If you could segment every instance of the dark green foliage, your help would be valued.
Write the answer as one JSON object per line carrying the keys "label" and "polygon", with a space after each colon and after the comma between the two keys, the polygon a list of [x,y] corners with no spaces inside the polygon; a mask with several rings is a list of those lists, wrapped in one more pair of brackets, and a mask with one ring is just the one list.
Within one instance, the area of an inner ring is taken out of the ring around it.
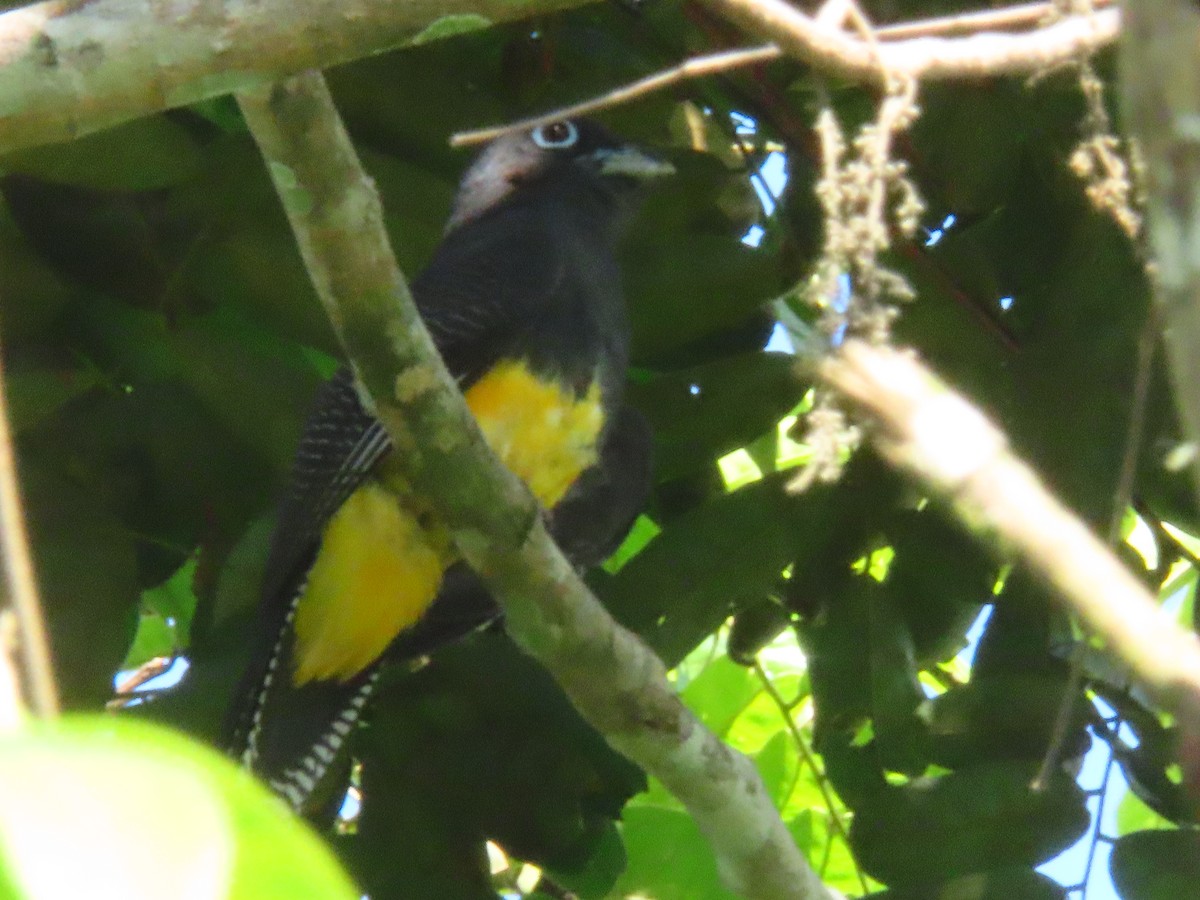
{"label": "dark green foliage", "polygon": [[1200,834],[1192,830],[1176,831],[1147,831],[1130,834],[1117,841],[1113,848],[1110,863],[1114,881],[1125,900],[1163,900],[1195,896],[1200,878]]}
{"label": "dark green foliage", "polygon": [[[788,356],[760,352],[775,321],[767,303],[803,284],[822,236],[811,189],[819,166],[809,126],[825,95],[848,125],[869,119],[877,97],[782,63],[654,96],[605,115],[610,126],[670,156],[680,175],[649,199],[622,257],[636,344],[628,397],[655,427],[656,487],[645,515],[608,570],[588,574],[600,598],[674,668],[680,692],[705,723],[753,758],[798,845],[833,887],[885,900],[1061,900],[1065,892],[1031,870],[1082,835],[1088,818],[1083,795],[1058,769],[1043,793],[1028,788],[1069,687],[1064,658],[1075,636],[1046,590],[866,449],[851,459],[841,481],[794,494],[778,423],[801,406],[809,385]],[[211,741],[244,656],[273,512],[313,389],[335,367],[338,350],[253,143],[228,98],[132,123],[74,143],[0,159],[0,325],[26,501],[61,687],[70,709],[99,709],[117,668],[180,650],[193,662],[187,682],[137,711]],[[1090,209],[1066,164],[1083,106],[1066,75],[1027,84],[1017,79],[923,87],[921,120],[900,146],[928,203],[931,228],[952,213],[958,220],[934,246],[900,245],[890,255],[919,293],[896,329],[949,382],[979,402],[1055,490],[1102,533],[1111,520],[1149,291],[1136,255],[1111,222]],[[490,839],[585,899],[641,893],[661,900],[727,898],[704,840],[682,808],[585,725],[545,674],[495,630],[448,649],[419,671],[391,670],[357,750],[365,807],[353,830],[329,840],[371,897],[492,898],[512,872],[493,878],[483,842]],[[475,30],[337,68],[328,79],[382,199],[400,265],[415,274],[437,243],[466,154],[447,148],[447,135],[583,98],[726,38],[694,7],[595,5],[528,23]],[[1173,767],[1175,730],[1114,676],[1088,669],[1091,685],[1124,717],[1137,740],[1128,747],[1103,728],[1086,692],[1077,689],[1060,759],[1077,757],[1092,730],[1111,742],[1138,799],[1170,821],[1190,816]],[[1111,867],[1124,898],[1176,898],[1198,893],[1194,832],[1134,833],[1116,842]],[[1200,523],[1186,481],[1161,465],[1177,438],[1168,395],[1156,369],[1134,498],[1148,522]],[[755,161],[781,147],[790,177],[774,218],[763,213],[733,142],[732,110],[757,120],[759,133],[742,137]],[[849,844],[833,822],[822,787],[756,670],[729,662],[760,663],[819,757],[838,815],[853,818]],[[967,684],[947,665],[981,607],[996,603]],[[881,20],[959,11],[963,3],[894,1],[872,11]],[[750,477],[731,493],[716,460],[744,447]],[[795,631],[808,665],[778,661]],[[1156,580],[1181,553],[1164,538]],[[759,248],[741,243],[750,225],[766,228]],[[733,616],[727,643],[709,640]],[[480,22],[442,22],[449,32]]]}

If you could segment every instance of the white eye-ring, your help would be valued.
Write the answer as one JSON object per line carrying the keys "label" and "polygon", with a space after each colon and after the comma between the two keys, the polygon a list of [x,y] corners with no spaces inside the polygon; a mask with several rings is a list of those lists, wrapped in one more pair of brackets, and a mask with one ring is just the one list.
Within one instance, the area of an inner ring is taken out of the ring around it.
{"label": "white eye-ring", "polygon": [[544,149],[564,149],[572,146],[578,141],[578,128],[570,121],[558,121],[533,129],[531,136],[535,144]]}

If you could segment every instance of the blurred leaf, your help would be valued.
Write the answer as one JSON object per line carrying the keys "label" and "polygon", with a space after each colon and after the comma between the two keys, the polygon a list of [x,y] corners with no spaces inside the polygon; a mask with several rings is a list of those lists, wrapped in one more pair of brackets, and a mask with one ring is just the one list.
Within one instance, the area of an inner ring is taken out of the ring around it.
{"label": "blurred leaf", "polygon": [[634,330],[634,355],[639,360],[658,360],[689,343],[717,331],[738,325],[781,292],[780,276],[770,257],[740,243],[738,236],[723,237],[705,234],[677,235],[666,245],[654,234],[634,234],[625,253],[627,293]]}
{"label": "blurred leaf", "polygon": [[928,736],[924,723],[915,713],[926,697],[918,681],[912,639],[886,591],[867,590],[867,638],[869,646],[870,708],[875,737],[882,765],[890,771],[918,774],[924,770],[928,759]]}
{"label": "blurred leaf", "polygon": [[716,459],[775,429],[776,424],[800,401],[806,386],[797,378],[795,358],[785,354],[760,352],[717,361],[709,364],[653,377],[649,382],[632,384],[628,399],[648,416],[655,435],[655,472],[658,480],[666,481],[712,464]]}
{"label": "blurred leaf", "polygon": [[1117,815],[1117,835],[1122,836],[1145,830],[1161,830],[1173,828],[1172,822],[1153,810],[1132,791],[1126,791],[1120,800]]}
{"label": "blurred leaf", "polygon": [[[403,884],[408,896],[483,896],[487,861],[478,857],[484,838],[494,839],[510,854],[593,883],[602,871],[615,878],[616,872],[596,862],[597,853],[612,859],[606,833],[627,799],[645,786],[643,773],[611,750],[570,705],[548,674],[501,635],[483,632],[464,644],[446,648],[427,667],[408,675],[397,672],[380,687],[372,728],[362,733],[355,755],[363,762],[364,811],[357,830],[360,846],[378,859],[362,872],[365,886],[372,896],[395,896]],[[382,848],[408,847],[402,860]]]}
{"label": "blurred leaf", "polygon": [[930,884],[914,890],[896,889],[868,895],[869,900],[1067,900],[1067,890],[1044,875],[1028,869],[1009,867],[983,873],[968,875],[938,884]]}
{"label": "blurred leaf", "polygon": [[0,156],[0,168],[9,173],[17,173],[55,183],[109,191],[121,190],[136,191],[163,188],[197,177],[201,170],[201,149],[192,133],[165,114],[140,118],[65,143],[14,152]]}
{"label": "blurred leaf", "polygon": [[1123,900],[1174,900],[1195,895],[1197,886],[1200,882],[1200,832],[1192,830],[1153,830],[1128,834],[1114,842],[1110,860],[1110,869],[1115,884]]}
{"label": "blurred leaf", "polygon": [[492,24],[487,18],[474,14],[460,14],[456,15],[444,15],[431,23],[409,41],[410,46],[414,46],[431,41],[452,37],[488,27]]}
{"label": "blurred leaf", "polygon": [[72,707],[99,707],[111,696],[113,677],[125,656],[137,626],[139,597],[132,537],[87,488],[61,479],[30,460],[21,466],[21,481],[28,526],[59,688],[65,704]]}
{"label": "blurred leaf", "polygon": [[48,361],[36,361],[25,355],[15,354],[5,361],[4,382],[7,396],[10,425],[16,435],[41,423],[61,410],[66,403],[96,387],[100,382],[100,376],[95,370],[67,364],[55,364]]}
{"label": "blurred leaf", "polygon": [[[237,317],[219,315],[192,319],[170,333],[168,342],[180,367],[181,377],[224,427],[277,471],[288,471],[300,433],[300,411],[307,410],[320,379],[305,356]],[[255,372],[254,378],[244,377],[249,370]],[[278,415],[277,410],[288,411],[291,415]]]}
{"label": "blurred leaf", "polygon": [[25,239],[45,263],[60,275],[92,293],[101,293],[141,307],[172,314],[194,303],[187,280],[180,277],[201,234],[201,224],[174,207],[167,189],[133,192],[117,192],[54,183],[12,173],[3,178],[3,191],[11,212]]}
{"label": "blurred leaf", "polygon": [[724,737],[729,729],[753,699],[762,693],[762,687],[754,673],[741,666],[735,665],[723,656],[717,656],[682,691],[681,698],[709,729],[720,737]]}
{"label": "blurred leaf", "polygon": [[889,596],[911,633],[916,658],[925,664],[951,658],[965,643],[965,632],[977,616],[982,605],[992,600],[997,567],[988,548],[940,508],[932,506],[920,511],[906,509],[897,512],[886,524],[887,539],[895,554],[889,568],[886,582]]}
{"label": "blurred leaf", "polygon": [[[954,687],[928,702],[933,758],[940,766],[955,767],[991,760],[1008,759],[1041,760],[1050,744],[1067,686],[1066,675],[1015,674],[973,678],[968,684]],[[1090,746],[1086,731],[1087,709],[1076,699],[1072,717],[1062,741],[1066,759]]]}
{"label": "blurred leaf", "polygon": [[615,822],[607,822],[604,827],[598,843],[583,866],[572,869],[552,869],[550,873],[555,883],[585,900],[589,898],[602,898],[608,896],[611,888],[627,866],[626,848],[620,830]]}
{"label": "blurred leaf", "polygon": [[851,840],[863,869],[890,886],[915,888],[927,883],[1009,865],[1032,866],[1045,861],[1070,846],[1085,832],[1089,819],[1082,790],[1063,774],[1055,773],[1041,792],[1029,787],[1038,766],[1005,762],[974,766],[934,778],[924,778],[886,792],[867,807],[858,809],[851,828]]}
{"label": "blurred leaf", "polygon": [[4,299],[3,339],[7,349],[40,335],[57,319],[76,293],[73,287],[42,259],[18,226],[6,197],[0,196],[0,249],[3,253],[4,265],[0,267],[0,294]]}
{"label": "blurred leaf", "polygon": [[264,789],[222,757],[159,728],[107,718],[66,720],[0,740],[0,842],[5,896],[50,900],[99,892],[126,900],[150,900],[167,894],[204,900],[353,899],[360,895],[319,842]]}
{"label": "blurred leaf", "polygon": [[619,896],[640,895],[663,900],[731,900],[734,896],[722,886],[712,852],[689,815],[673,809],[639,805],[627,809],[622,828],[629,860],[628,867],[615,886]]}
{"label": "blurred leaf", "polygon": [[196,604],[196,598],[193,586],[197,568],[198,558],[194,556],[186,561],[169,579],[158,586],[143,592],[142,598],[143,604],[163,618],[173,620],[177,630],[186,645]]}
{"label": "blurred leaf", "polygon": [[153,659],[172,655],[179,646],[176,631],[162,616],[155,613],[143,613],[139,618],[133,641],[129,648],[123,661],[120,665],[121,670],[135,669]]}
{"label": "blurred leaf", "polygon": [[783,477],[765,479],[714,500],[673,521],[644,550],[601,587],[601,598],[616,618],[648,641],[670,668],[742,604],[758,599],[771,590],[792,558],[794,533],[819,516],[827,495],[817,489],[798,499],[786,495]]}
{"label": "blurred leaf", "polygon": [[780,728],[754,757],[754,762],[768,794],[778,808],[782,808],[794,784],[799,764],[790,733],[784,729],[781,721]]}

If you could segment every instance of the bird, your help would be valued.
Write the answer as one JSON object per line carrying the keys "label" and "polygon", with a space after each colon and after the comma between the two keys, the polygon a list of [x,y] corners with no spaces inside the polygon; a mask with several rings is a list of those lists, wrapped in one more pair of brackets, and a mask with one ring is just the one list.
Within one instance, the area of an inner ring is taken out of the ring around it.
{"label": "bird", "polygon": [[[601,561],[628,530],[650,490],[651,438],[645,420],[622,401],[630,350],[630,328],[622,291],[616,247],[649,182],[673,172],[672,165],[586,119],[558,121],[503,135],[483,148],[461,179],[441,243],[410,287],[420,316],[494,454],[523,481],[544,510],[551,533],[577,567]],[[475,575],[457,558],[447,528],[405,481],[386,431],[363,405],[350,367],[342,367],[318,392],[297,449],[289,486],[278,511],[260,592],[259,617],[248,665],[229,705],[223,736],[225,749],[258,775],[297,811],[309,812],[346,760],[346,742],[366,709],[382,666],[415,659],[499,619],[499,608]]]}

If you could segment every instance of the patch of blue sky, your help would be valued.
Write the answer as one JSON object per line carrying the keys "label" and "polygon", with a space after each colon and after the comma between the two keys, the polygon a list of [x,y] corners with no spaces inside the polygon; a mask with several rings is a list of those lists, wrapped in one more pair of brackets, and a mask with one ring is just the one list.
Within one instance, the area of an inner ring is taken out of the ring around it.
{"label": "patch of blue sky", "polygon": [[766,234],[765,230],[761,225],[753,224],[741,238],[742,243],[753,248],[758,248]]}
{"label": "patch of blue sky", "polygon": [[758,196],[765,214],[770,217],[775,211],[778,199],[786,187],[788,179],[786,155],[779,150],[768,153],[760,168],[751,177],[751,183]]}
{"label": "patch of blue sky", "polygon": [[768,352],[778,352],[790,354],[795,354],[795,345],[786,327],[780,322],[776,322],[772,330],[769,338],[763,349]]}
{"label": "patch of blue sky", "polygon": [[757,124],[755,118],[739,112],[730,112],[730,118],[735,127],[735,132],[740,136],[754,136],[757,132]]}
{"label": "patch of blue sky", "polygon": [[945,235],[956,223],[958,218],[953,214],[948,214],[944,218],[939,226],[923,229],[925,233],[925,237],[924,246],[928,248],[936,246],[943,239]]}

